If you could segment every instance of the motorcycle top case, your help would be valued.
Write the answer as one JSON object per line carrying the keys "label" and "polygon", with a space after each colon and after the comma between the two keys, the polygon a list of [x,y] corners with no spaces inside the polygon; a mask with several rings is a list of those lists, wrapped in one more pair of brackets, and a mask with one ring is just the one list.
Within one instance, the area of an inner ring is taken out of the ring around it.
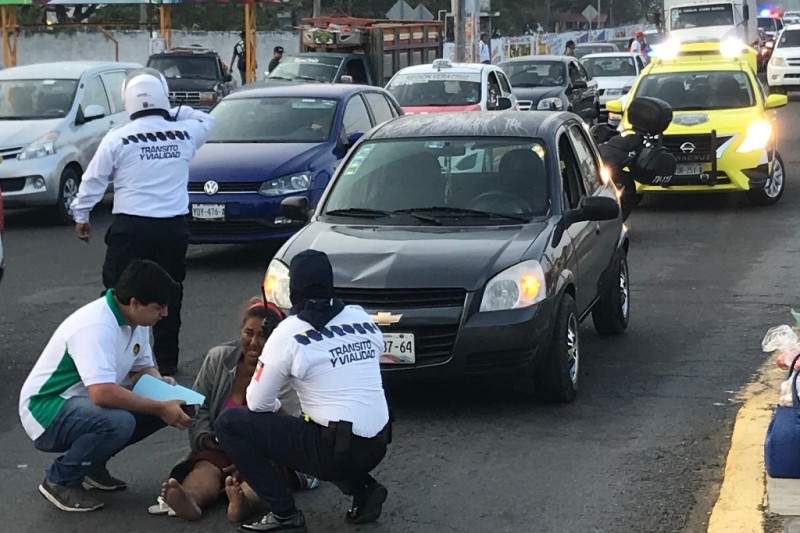
{"label": "motorcycle top case", "polygon": [[627,118],[633,129],[651,135],[656,135],[660,134],[667,129],[673,118],[673,112],[671,106],[666,102],[660,99],[652,97],[638,97],[632,101],[627,111]]}

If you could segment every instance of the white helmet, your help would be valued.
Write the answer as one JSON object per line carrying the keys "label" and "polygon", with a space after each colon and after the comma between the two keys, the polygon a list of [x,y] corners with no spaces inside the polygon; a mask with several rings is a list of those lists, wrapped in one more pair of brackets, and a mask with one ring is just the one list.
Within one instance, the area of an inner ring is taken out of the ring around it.
{"label": "white helmet", "polygon": [[151,68],[144,68],[131,71],[122,87],[122,94],[125,110],[132,118],[134,114],[144,111],[159,110],[169,112],[170,108],[168,87],[165,77],[158,71]]}

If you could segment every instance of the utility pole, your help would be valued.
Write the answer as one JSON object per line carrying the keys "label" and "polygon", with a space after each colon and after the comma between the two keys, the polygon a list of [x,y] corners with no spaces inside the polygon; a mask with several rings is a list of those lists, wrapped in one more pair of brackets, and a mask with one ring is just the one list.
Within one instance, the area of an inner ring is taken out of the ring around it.
{"label": "utility pole", "polygon": [[455,51],[455,62],[464,62],[466,58],[466,0],[451,0],[451,7],[454,14],[454,29]]}
{"label": "utility pole", "polygon": [[321,15],[321,0],[313,0],[312,18],[313,17],[320,17]]}

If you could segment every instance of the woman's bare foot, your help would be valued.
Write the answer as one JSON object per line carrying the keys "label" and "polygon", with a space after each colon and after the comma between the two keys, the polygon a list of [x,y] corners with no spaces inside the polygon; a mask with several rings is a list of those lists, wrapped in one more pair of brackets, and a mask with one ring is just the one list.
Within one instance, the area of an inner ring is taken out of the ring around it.
{"label": "woman's bare foot", "polygon": [[227,510],[227,516],[229,521],[234,522],[240,522],[246,519],[252,510],[252,505],[246,496],[241,484],[232,477],[228,476],[225,481],[225,491],[229,502]]}
{"label": "woman's bare foot", "polygon": [[181,517],[187,520],[197,520],[201,518],[202,512],[200,508],[191,496],[186,493],[180,483],[175,478],[170,478],[167,482],[162,485],[162,497],[177,516]]}

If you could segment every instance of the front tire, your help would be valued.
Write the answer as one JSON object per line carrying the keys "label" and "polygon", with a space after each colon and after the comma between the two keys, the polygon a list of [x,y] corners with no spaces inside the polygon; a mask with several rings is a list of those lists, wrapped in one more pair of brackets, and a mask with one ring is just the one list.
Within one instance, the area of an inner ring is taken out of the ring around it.
{"label": "front tire", "polygon": [[62,173],[59,185],[59,191],[57,203],[55,207],[55,216],[57,223],[64,225],[68,225],[74,222],[69,210],[70,205],[77,195],[81,180],[80,174],[73,168],[67,166]]}
{"label": "front tire", "polygon": [[551,346],[546,358],[537,370],[534,380],[535,394],[537,398],[548,402],[559,403],[569,403],[575,399],[579,387],[580,375],[580,323],[574,298],[569,294],[564,294],[557,312]]}
{"label": "front tire", "polygon": [[768,184],[764,189],[748,191],[747,195],[751,203],[756,206],[768,206],[776,204],[780,199],[784,191],[786,178],[784,165],[781,156],[776,152],[770,172],[770,178]]}
{"label": "front tire", "polygon": [[630,309],[630,287],[627,257],[626,250],[622,249],[618,252],[617,257],[607,273],[606,278],[601,288],[600,298],[592,308],[592,318],[596,331],[602,335],[620,335],[628,328]]}

